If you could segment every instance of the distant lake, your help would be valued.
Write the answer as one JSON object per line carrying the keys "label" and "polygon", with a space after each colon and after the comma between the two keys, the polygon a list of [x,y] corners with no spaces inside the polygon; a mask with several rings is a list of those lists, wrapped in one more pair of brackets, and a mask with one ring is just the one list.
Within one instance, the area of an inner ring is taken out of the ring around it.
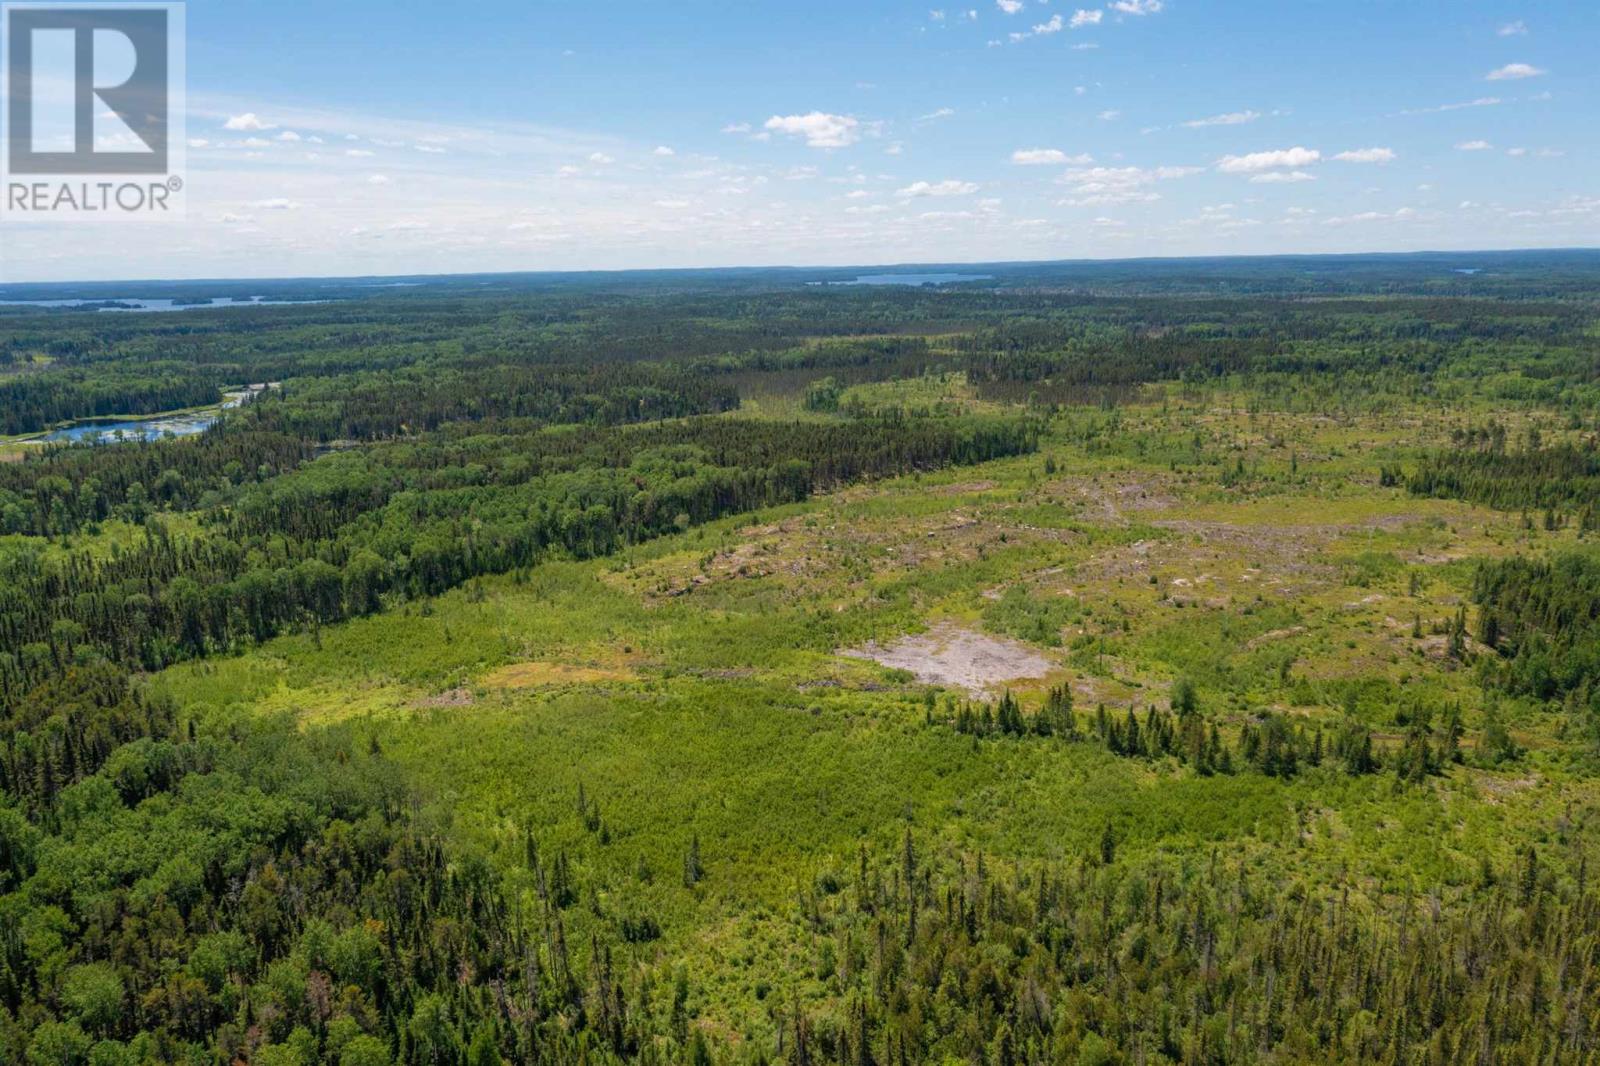
{"label": "distant lake", "polygon": [[927,274],[879,274],[859,276],[852,281],[838,282],[816,283],[861,286],[877,286],[900,285],[919,287],[957,283],[993,280],[993,275],[980,275],[953,273],[929,273]]}
{"label": "distant lake", "polygon": [[214,424],[218,416],[215,412],[155,419],[108,422],[81,422],[32,439],[38,443],[113,443],[119,441],[156,441],[169,434],[176,436],[187,436],[199,434]]}
{"label": "distant lake", "polygon": [[286,306],[327,303],[325,300],[270,300],[259,297],[238,298],[220,297],[204,301],[181,301],[174,299],[119,298],[52,300],[0,300],[0,306],[22,306],[46,308],[84,308],[102,312],[147,313],[177,312],[206,309],[263,306]]}
{"label": "distant lake", "polygon": [[114,443],[120,441],[154,441],[169,435],[181,437],[201,434],[220,418],[222,411],[243,405],[272,385],[253,385],[228,393],[223,403],[215,408],[179,414],[149,418],[112,421],[100,420],[83,420],[28,440],[28,443],[48,444],[59,443]]}

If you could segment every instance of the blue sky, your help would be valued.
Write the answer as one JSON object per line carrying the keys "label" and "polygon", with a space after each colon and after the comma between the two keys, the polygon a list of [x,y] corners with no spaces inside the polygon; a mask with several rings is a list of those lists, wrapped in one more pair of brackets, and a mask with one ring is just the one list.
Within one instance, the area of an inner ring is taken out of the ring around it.
{"label": "blue sky", "polygon": [[179,225],[0,227],[0,280],[391,273],[780,264],[813,264],[1600,245],[1599,4],[1585,3],[1183,0],[745,3],[485,2],[455,6],[351,0],[192,0],[187,12],[189,218]]}

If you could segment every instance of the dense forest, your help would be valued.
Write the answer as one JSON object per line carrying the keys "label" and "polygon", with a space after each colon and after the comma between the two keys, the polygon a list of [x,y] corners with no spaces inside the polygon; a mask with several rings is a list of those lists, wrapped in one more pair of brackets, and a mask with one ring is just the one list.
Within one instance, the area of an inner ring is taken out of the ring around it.
{"label": "dense forest", "polygon": [[[206,308],[227,286],[155,284],[0,293],[13,298],[178,299],[193,308],[159,315],[0,305],[0,1065],[597,1063],[1589,1063],[1600,1050],[1600,903],[1587,874],[1600,804],[1600,320],[1592,255],[1488,256],[1474,275],[1439,257],[995,266],[975,285],[850,287],[836,270],[428,279],[383,293],[356,282],[265,282],[251,293],[309,303]],[[53,426],[194,409],[216,421],[196,434],[101,444],[41,443]]]}

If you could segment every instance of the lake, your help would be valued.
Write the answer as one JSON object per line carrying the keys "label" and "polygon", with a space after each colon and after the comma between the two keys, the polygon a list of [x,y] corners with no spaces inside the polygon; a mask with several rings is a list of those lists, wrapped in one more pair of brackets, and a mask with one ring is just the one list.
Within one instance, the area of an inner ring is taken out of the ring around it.
{"label": "lake", "polygon": [[980,275],[953,273],[939,273],[911,274],[879,274],[859,276],[852,281],[834,282],[817,282],[812,284],[825,285],[870,286],[903,285],[917,287],[993,280],[993,275]]}
{"label": "lake", "polygon": [[120,441],[158,440],[166,436],[191,436],[203,432],[217,421],[224,410],[241,406],[276,383],[249,386],[226,393],[224,402],[215,408],[186,413],[161,416],[145,419],[115,420],[83,420],[30,439],[26,443],[50,444],[57,443],[114,443]]}
{"label": "lake", "polygon": [[[67,308],[92,308],[99,312],[146,313],[178,312],[209,309],[266,306],[291,306],[326,303],[326,300],[270,300],[259,297],[238,298],[220,297],[203,303],[178,301],[174,299],[117,298],[50,300],[0,300],[0,306],[22,306],[52,309]],[[105,304],[114,304],[120,306],[99,306]]]}

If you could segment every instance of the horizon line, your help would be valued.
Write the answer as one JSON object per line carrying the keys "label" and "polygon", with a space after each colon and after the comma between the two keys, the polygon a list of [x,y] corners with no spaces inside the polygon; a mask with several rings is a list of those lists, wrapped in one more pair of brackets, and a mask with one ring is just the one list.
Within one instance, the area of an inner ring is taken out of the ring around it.
{"label": "horizon line", "polygon": [[1312,252],[998,260],[934,260],[825,265],[791,263],[549,270],[449,271],[437,273],[272,275],[239,275],[228,277],[87,278],[53,281],[0,281],[0,292],[28,288],[65,288],[70,286],[276,283],[427,279],[621,277],[636,275],[669,274],[691,275],[772,272],[836,272],[946,268],[1016,268],[1090,266],[1291,260],[1411,259],[1442,256],[1540,255],[1585,253],[1600,254],[1600,246],[1566,246],[1458,249],[1439,248],[1408,251]]}

